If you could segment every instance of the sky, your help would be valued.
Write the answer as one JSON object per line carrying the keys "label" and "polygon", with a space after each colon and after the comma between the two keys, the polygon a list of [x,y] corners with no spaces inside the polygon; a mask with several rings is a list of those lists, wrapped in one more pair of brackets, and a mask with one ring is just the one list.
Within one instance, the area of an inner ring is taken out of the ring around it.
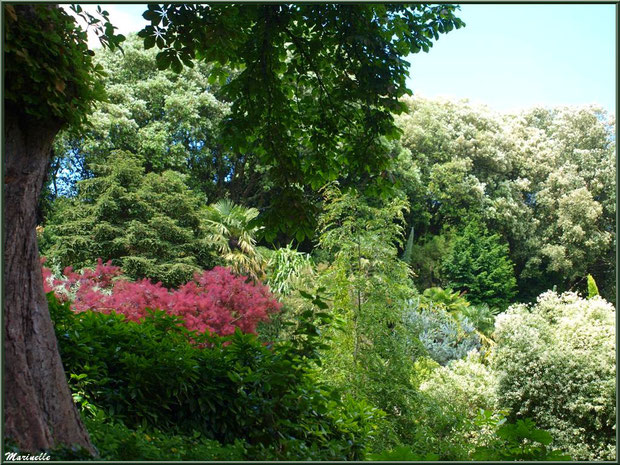
{"label": "sky", "polygon": [[[549,106],[598,104],[611,113],[616,114],[616,46],[615,5],[593,4],[580,5],[570,4],[463,4],[457,15],[466,23],[466,27],[441,35],[428,54],[422,52],[407,58],[412,63],[408,85],[416,95],[432,98],[468,99],[473,103],[485,104],[497,111],[510,112],[537,105]],[[109,12],[112,23],[124,34],[141,29],[147,23],[140,15],[146,9],[144,5],[100,5]],[[97,45],[94,37],[90,46]]]}
{"label": "sky", "polygon": [[466,27],[441,35],[428,54],[422,53],[410,56],[411,76],[408,84],[415,94],[431,97],[443,96],[455,98],[467,98],[474,103],[483,103],[499,111],[513,111],[538,104],[546,106],[565,105],[577,105],[595,103],[615,114],[616,98],[616,46],[615,5],[527,4],[502,4],[498,5],[464,4],[457,15],[466,23]]}

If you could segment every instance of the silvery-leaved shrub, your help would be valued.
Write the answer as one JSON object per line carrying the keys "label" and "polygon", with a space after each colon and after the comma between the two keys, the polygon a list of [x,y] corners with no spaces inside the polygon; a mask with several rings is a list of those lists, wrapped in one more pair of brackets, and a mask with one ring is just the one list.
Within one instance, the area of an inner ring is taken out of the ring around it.
{"label": "silvery-leaved shrub", "polygon": [[598,296],[586,300],[573,293],[558,294],[546,291],[532,307],[521,304],[512,306],[507,312],[498,316],[496,322],[497,345],[492,360],[493,367],[498,373],[498,404],[511,410],[513,418],[531,417],[540,427],[549,431],[555,439],[554,445],[569,453],[574,460],[612,460],[616,459],[615,440],[616,397],[615,388],[616,375],[615,358],[615,308]]}
{"label": "silvery-leaved shrub", "polygon": [[429,357],[441,365],[445,365],[452,360],[465,358],[470,351],[480,349],[482,343],[474,325],[464,316],[451,314],[444,306],[431,304],[424,307],[420,306],[418,302],[413,301],[408,304],[405,318],[408,326],[416,332],[423,347],[427,350]]}

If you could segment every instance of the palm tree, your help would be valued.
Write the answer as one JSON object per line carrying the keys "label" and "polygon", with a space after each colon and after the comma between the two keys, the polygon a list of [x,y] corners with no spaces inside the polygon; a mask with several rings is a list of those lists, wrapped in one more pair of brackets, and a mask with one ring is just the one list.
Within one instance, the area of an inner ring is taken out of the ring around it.
{"label": "palm tree", "polygon": [[228,199],[223,199],[208,207],[206,213],[206,223],[209,230],[207,238],[221,255],[223,260],[235,273],[248,276],[254,280],[262,280],[264,276],[265,260],[256,248],[255,235],[261,228],[250,224],[260,214],[256,208],[247,208],[241,205],[236,205]]}

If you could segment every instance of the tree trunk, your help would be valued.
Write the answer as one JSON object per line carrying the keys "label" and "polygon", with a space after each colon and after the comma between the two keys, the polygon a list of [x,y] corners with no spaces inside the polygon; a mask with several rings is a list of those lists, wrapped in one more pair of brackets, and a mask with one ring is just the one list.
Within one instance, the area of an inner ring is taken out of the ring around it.
{"label": "tree trunk", "polygon": [[35,230],[38,199],[45,177],[51,151],[51,144],[61,125],[59,121],[21,121],[7,112],[5,120],[5,161],[4,200],[5,204],[4,283],[5,294],[4,313],[4,436],[16,441],[22,450],[33,451],[55,447],[59,444],[80,445],[94,452],[90,439],[73,402],[61,361],[57,343],[44,292]]}

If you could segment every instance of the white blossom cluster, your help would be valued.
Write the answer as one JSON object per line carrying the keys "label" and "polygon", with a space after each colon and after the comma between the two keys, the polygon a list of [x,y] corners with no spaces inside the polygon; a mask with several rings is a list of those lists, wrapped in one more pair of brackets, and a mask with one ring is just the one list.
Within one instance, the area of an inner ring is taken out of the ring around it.
{"label": "white blossom cluster", "polygon": [[546,291],[533,306],[514,305],[496,319],[497,344],[492,359],[492,365],[498,376],[498,404],[510,408],[516,417],[532,417],[540,427],[548,430],[555,439],[555,445],[569,453],[576,460],[615,460],[616,377],[615,354],[615,308],[599,296],[586,300],[573,293],[558,294]]}
{"label": "white blossom cluster", "polygon": [[435,369],[430,377],[420,385],[420,390],[434,398],[441,405],[450,405],[458,409],[475,415],[480,409],[493,410],[496,405],[497,378],[490,368],[482,362],[480,354],[477,350],[471,350],[465,359],[454,360],[447,366]]}

